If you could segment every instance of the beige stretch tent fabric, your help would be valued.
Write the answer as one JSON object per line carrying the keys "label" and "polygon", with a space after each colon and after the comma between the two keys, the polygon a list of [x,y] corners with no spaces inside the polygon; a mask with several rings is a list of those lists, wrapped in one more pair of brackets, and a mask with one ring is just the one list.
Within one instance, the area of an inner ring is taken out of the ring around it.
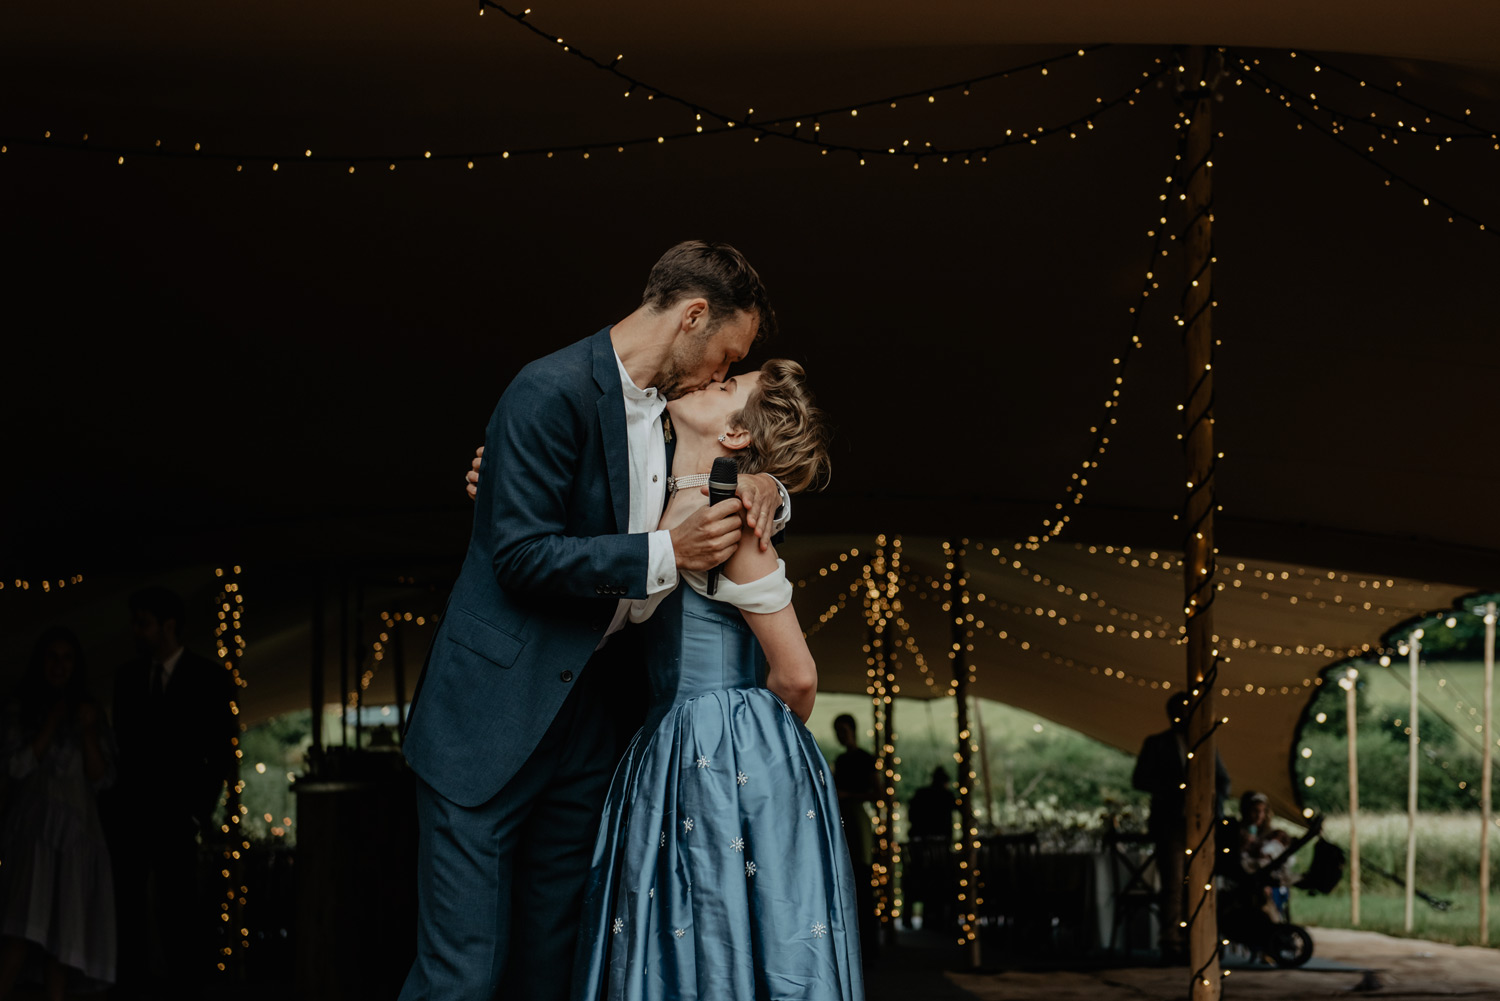
{"label": "beige stretch tent fabric", "polygon": [[[971,542],[963,564],[970,582],[975,682],[971,694],[1024,708],[1133,754],[1147,735],[1165,728],[1166,699],[1185,687],[1185,649],[1178,643],[1183,585],[1178,553],[1126,547],[1093,547],[1054,541],[1035,551]],[[1219,731],[1219,748],[1237,793],[1251,788],[1265,792],[1282,815],[1301,815],[1292,764],[1303,714],[1330,666],[1379,648],[1383,633],[1411,618],[1449,608],[1468,588],[1414,580],[1364,577],[1323,569],[1221,556],[1220,590],[1215,605],[1215,630],[1227,660],[1220,668],[1216,710],[1230,722]],[[876,540],[848,538],[795,547],[796,565],[812,570],[806,586],[798,590],[798,609],[812,640],[823,690],[863,691],[867,667],[861,650],[869,635],[857,584]],[[916,699],[948,694],[950,632],[939,601],[945,566],[940,539],[905,539],[903,613],[929,670],[924,674],[913,655],[897,653],[899,694]],[[823,625],[817,621],[844,594],[846,605]],[[820,577],[817,570],[837,563],[842,567]],[[839,560],[852,547],[860,555]]]}
{"label": "beige stretch tent fabric", "polygon": [[[965,559],[973,615],[974,695],[1026,709],[1130,753],[1165,724],[1164,703],[1185,681],[1185,650],[1175,642],[1182,619],[1182,580],[1176,552],[1053,542],[1036,551],[971,541]],[[1215,610],[1216,631],[1229,661],[1221,666],[1217,708],[1231,722],[1219,731],[1219,748],[1237,791],[1264,790],[1284,816],[1300,813],[1292,769],[1298,730],[1323,672],[1347,657],[1378,648],[1384,634],[1411,618],[1448,609],[1471,588],[1398,578],[1378,578],[1224,555]],[[785,549],[790,574],[801,581],[794,600],[819,666],[820,691],[865,693],[868,631],[858,582],[877,545],[873,537],[820,536],[790,540]],[[307,605],[292,599],[293,587],[250,569],[243,586],[247,650],[240,703],[246,724],[307,707],[311,636]],[[125,599],[137,582],[102,574],[60,591],[7,593],[0,610],[4,640],[0,653],[13,678],[28,650],[35,622],[66,621],[82,635],[94,666],[94,690],[108,697],[109,669],[129,655]],[[945,561],[940,538],[903,538],[902,617],[928,669],[924,674],[910,652],[896,654],[898,695],[918,699],[948,695],[950,627],[939,601]],[[395,701],[394,650],[388,637],[378,663],[370,645],[381,637],[380,610],[430,616],[441,611],[446,580],[429,587],[372,586],[366,590],[364,669],[372,671],[365,704],[379,707]],[[187,567],[158,579],[188,596],[192,608],[207,614],[216,579],[208,566]],[[414,689],[432,629],[404,625],[407,695]],[[338,703],[337,607],[329,600],[325,662],[326,703]],[[205,626],[194,647],[207,652]],[[818,622],[843,597],[843,609]]]}

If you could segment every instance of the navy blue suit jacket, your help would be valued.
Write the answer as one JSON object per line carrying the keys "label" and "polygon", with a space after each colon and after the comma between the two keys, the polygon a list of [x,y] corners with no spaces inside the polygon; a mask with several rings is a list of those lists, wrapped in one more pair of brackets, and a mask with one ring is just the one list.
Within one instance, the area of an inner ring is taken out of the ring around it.
{"label": "navy blue suit jacket", "polygon": [[466,556],[413,699],[403,743],[405,757],[420,777],[444,797],[463,806],[476,807],[497,795],[535,748],[607,630],[620,598],[646,598],[648,559],[647,534],[628,534],[629,480],[624,399],[617,361],[607,329],[525,366],[504,392],[489,423],[471,536]]}

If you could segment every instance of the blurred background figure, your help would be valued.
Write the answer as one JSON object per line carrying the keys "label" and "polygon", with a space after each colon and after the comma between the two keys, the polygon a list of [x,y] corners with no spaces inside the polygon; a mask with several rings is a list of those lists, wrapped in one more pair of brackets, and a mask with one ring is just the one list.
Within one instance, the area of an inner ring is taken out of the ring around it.
{"label": "blurred background figure", "polygon": [[954,839],[953,818],[959,809],[945,768],[938,766],[934,770],[929,784],[919,789],[912,797],[908,806],[909,842],[903,874],[904,896],[907,906],[902,916],[906,927],[911,927],[913,905],[921,902],[923,927],[932,930],[943,930],[954,916],[952,882],[948,877]]}
{"label": "blurred background figure", "polygon": [[878,925],[874,911],[874,894],[872,884],[872,835],[870,819],[864,804],[876,802],[881,795],[876,767],[877,759],[858,745],[855,717],[846,713],[837,717],[834,722],[835,736],[844,750],[834,761],[833,770],[843,829],[852,864],[859,915],[862,959],[868,965],[876,956],[879,948]]}
{"label": "blurred background figure", "polygon": [[1284,922],[1289,896],[1288,888],[1297,880],[1288,865],[1269,867],[1290,847],[1291,839],[1287,832],[1272,828],[1273,815],[1266,795],[1248,789],[1240,798],[1240,818],[1226,826],[1220,847],[1229,849],[1229,855],[1243,874],[1258,874],[1263,877],[1256,882],[1261,890],[1259,905],[1273,922]]}
{"label": "blurred background figure", "polygon": [[128,604],[139,657],[117,670],[114,691],[114,724],[120,748],[119,779],[108,817],[116,864],[116,894],[120,932],[120,984],[122,995],[155,994],[155,987],[188,985],[203,978],[211,967],[212,912],[197,891],[198,844],[214,838],[213,818],[226,784],[236,773],[233,739],[238,733],[231,705],[234,690],[225,668],[184,648],[181,639],[185,617],[182,598],[163,587],[150,587],[133,594]]}
{"label": "blurred background figure", "polygon": [[97,793],[115,779],[115,742],[99,706],[85,695],[86,673],[82,648],[70,629],[57,625],[41,634],[18,693],[5,703],[0,721],[0,740],[7,769],[0,804],[0,979],[0,1000],[11,996],[24,967],[38,959],[47,998],[58,1001],[67,993],[103,989],[115,980],[116,946],[111,866],[97,804]]}
{"label": "blurred background figure", "polygon": [[[1187,768],[1187,713],[1191,700],[1184,692],[1168,698],[1166,711],[1170,724],[1168,729],[1147,737],[1138,756],[1132,779],[1133,788],[1149,793],[1151,798],[1148,831],[1155,845],[1155,861],[1160,882],[1159,946],[1166,962],[1186,961],[1186,947],[1181,924],[1184,905],[1186,819],[1183,787]],[[1216,754],[1216,779],[1215,818],[1222,817],[1222,801],[1229,791],[1230,781],[1222,761]]]}

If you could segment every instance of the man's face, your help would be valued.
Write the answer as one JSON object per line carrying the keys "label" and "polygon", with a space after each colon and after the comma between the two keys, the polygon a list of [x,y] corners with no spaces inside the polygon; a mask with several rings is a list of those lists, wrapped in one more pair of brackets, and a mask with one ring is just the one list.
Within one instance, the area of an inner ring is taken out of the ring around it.
{"label": "man's face", "polygon": [[165,623],[160,622],[155,615],[146,610],[132,612],[132,628],[135,635],[138,652],[143,656],[159,658],[170,655],[175,643],[175,623],[170,619]]}
{"label": "man's face", "polygon": [[724,380],[730,366],[748,355],[759,325],[758,312],[737,311],[719,324],[712,334],[705,335],[687,331],[679,332],[664,366],[652,383],[666,400],[670,400]]}
{"label": "man's face", "polygon": [[846,723],[841,723],[835,726],[835,733],[837,741],[843,746],[850,747],[854,745],[855,741],[855,732],[854,727]]}

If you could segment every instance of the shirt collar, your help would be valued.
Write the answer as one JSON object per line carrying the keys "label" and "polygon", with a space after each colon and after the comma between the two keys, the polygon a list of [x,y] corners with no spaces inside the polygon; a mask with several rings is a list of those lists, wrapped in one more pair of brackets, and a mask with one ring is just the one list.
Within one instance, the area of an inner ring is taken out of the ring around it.
{"label": "shirt collar", "polygon": [[648,401],[657,402],[661,396],[655,388],[642,389],[633,382],[617,352],[615,352],[615,356],[620,375],[623,392],[627,399],[644,402]]}
{"label": "shirt collar", "polygon": [[162,661],[163,675],[170,676],[183,655],[185,648],[181,646],[171,655]]}

